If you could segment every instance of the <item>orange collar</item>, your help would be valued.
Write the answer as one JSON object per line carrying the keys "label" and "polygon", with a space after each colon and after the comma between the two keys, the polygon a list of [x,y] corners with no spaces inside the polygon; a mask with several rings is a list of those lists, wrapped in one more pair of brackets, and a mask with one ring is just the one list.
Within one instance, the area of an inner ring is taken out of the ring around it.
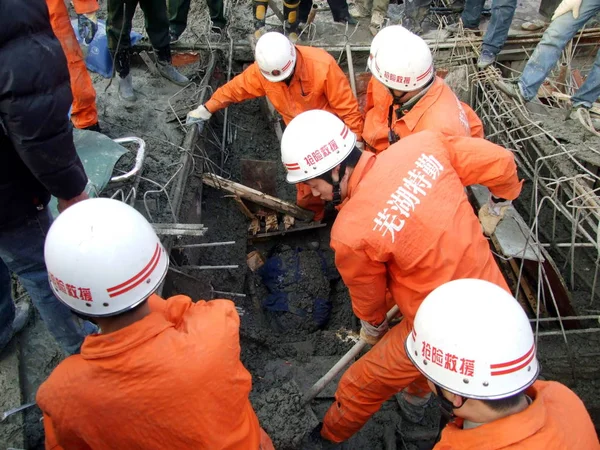
{"label": "orange collar", "polygon": [[347,195],[343,202],[337,207],[338,210],[342,208],[349,200],[353,196],[356,191],[360,182],[371,168],[375,162],[376,158],[375,154],[369,151],[363,151],[361,156],[349,179],[348,184],[348,190]]}
{"label": "orange collar", "polygon": [[86,360],[98,359],[117,355],[136,347],[153,338],[168,328],[175,325],[159,312],[151,312],[148,316],[126,327],[112,333],[106,334],[95,334],[86,337],[81,348],[81,356]]}
{"label": "orange collar", "polygon": [[437,101],[441,94],[444,87],[444,81],[440,78],[436,76],[433,83],[427,92],[416,104],[413,108],[406,112],[406,113],[401,119],[412,132],[416,126],[424,113]]}
{"label": "orange collar", "polygon": [[507,448],[527,439],[537,433],[546,424],[546,407],[543,395],[541,395],[539,382],[535,382],[526,392],[534,401],[522,412],[467,430],[460,429],[457,425],[452,424],[445,428],[442,435],[441,443],[446,444],[451,448],[459,448],[464,450],[499,449]]}

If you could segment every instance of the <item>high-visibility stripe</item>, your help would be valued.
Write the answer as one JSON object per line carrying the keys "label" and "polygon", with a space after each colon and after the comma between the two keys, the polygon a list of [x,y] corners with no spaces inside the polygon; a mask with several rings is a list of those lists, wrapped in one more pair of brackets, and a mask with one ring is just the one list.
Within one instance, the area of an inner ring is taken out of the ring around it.
{"label": "high-visibility stripe", "polygon": [[[492,369],[491,375],[494,376],[507,374],[515,372],[521,369],[526,366],[532,361],[535,356],[535,344],[532,344],[532,346],[528,352],[519,358],[508,362],[490,365],[491,371]],[[495,370],[497,369],[505,369],[503,370]]]}
{"label": "high-visibility stripe", "polygon": [[157,242],[153,256],[145,267],[139,272],[128,280],[116,286],[107,289],[108,295],[112,298],[127,292],[139,285],[149,276],[156,267],[160,259],[160,253],[161,251],[160,246]]}
{"label": "high-visibility stripe", "polygon": [[421,75],[417,77],[417,81],[419,81],[421,80],[430,74],[433,68],[433,65],[431,65],[427,70],[427,71],[422,74]]}
{"label": "high-visibility stripe", "polygon": [[291,164],[286,163],[285,166],[288,167],[299,167],[299,164],[297,163],[289,163]]}
{"label": "high-visibility stripe", "polygon": [[300,170],[300,167],[287,167],[288,172],[289,171]]}
{"label": "high-visibility stripe", "polygon": [[345,139],[347,136],[349,131],[348,126],[344,125],[344,127],[341,132],[340,134],[343,139]]}
{"label": "high-visibility stripe", "polygon": [[292,60],[289,60],[285,66],[281,69],[282,71],[283,72],[284,72],[289,68],[292,63]]}

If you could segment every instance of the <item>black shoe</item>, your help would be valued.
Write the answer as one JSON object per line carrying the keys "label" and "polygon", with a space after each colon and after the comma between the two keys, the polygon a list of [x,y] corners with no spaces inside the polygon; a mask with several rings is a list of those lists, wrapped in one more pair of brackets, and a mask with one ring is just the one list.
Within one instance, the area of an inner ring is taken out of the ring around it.
{"label": "black shoe", "polygon": [[92,125],[87,127],[81,128],[84,130],[92,131],[96,132],[101,133],[101,129],[99,125],[99,123],[96,123]]}
{"label": "black shoe", "polygon": [[347,16],[341,19],[335,20],[334,18],[334,22],[342,23],[346,23],[350,25],[356,25],[358,22],[355,18],[350,15]]}
{"label": "black shoe", "polygon": [[172,31],[169,31],[170,41],[171,44],[173,44],[179,41],[180,37],[181,36]]}

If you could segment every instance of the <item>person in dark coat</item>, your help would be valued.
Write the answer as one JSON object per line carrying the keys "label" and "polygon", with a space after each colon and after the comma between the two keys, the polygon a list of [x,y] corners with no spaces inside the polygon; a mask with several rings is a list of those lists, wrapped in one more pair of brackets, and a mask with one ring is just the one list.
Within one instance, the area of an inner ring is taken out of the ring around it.
{"label": "person in dark coat", "polygon": [[50,287],[43,254],[44,241],[52,219],[47,207],[51,195],[57,196],[60,211],[88,197],[85,191],[87,177],[74,147],[72,129],[68,116],[72,98],[66,58],[59,42],[53,33],[45,0],[1,0],[0,5],[0,121],[0,352],[27,322],[29,309],[21,304],[16,308],[11,295],[11,272],[18,276],[49,330],[67,353],[78,352],[85,335],[86,325],[73,316],[69,309],[55,298]]}

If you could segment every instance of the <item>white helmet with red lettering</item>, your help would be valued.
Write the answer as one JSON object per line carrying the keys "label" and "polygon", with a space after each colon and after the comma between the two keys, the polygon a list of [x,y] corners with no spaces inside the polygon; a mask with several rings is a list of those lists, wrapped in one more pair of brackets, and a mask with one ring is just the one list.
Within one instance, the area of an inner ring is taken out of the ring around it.
{"label": "white helmet with red lettering", "polygon": [[369,57],[367,62],[367,66],[369,70],[373,70],[371,66],[373,58],[374,58],[381,43],[391,41],[396,42],[398,46],[402,45],[402,39],[406,34],[410,34],[410,31],[400,25],[392,25],[383,28],[376,34],[371,43]]}
{"label": "white helmet with red lettering", "polygon": [[414,33],[402,33],[401,39],[387,39],[377,44],[377,49],[370,68],[375,78],[387,87],[391,89],[407,92],[416,90],[428,84],[434,76],[434,70],[432,54],[426,42]]}
{"label": "white helmet with red lettering", "polygon": [[255,50],[255,59],[262,75],[268,80],[272,82],[278,82],[287,79],[293,72],[296,62],[296,49],[293,43],[287,37],[280,33],[276,32],[267,32],[258,40]]}
{"label": "white helmet with red lettering", "polygon": [[49,230],[45,244],[45,259],[52,289],[57,298],[73,310],[86,316],[99,317],[116,315],[137,306],[154,292],[165,278],[169,264],[168,256],[152,227],[138,211],[122,202],[110,199],[96,198],[76,203],[59,215]]}
{"label": "white helmet with red lettering", "polygon": [[413,331],[406,340],[406,352],[417,368],[433,383],[455,394],[469,398],[489,400],[500,399],[515,395],[528,387],[536,380],[539,370],[533,333],[528,318],[520,305],[510,294],[500,287],[487,281],[475,279],[462,279],[449,282],[437,288],[428,295],[420,306],[415,318]]}
{"label": "white helmet with red lettering", "polygon": [[357,141],[356,136],[345,123],[332,113],[322,110],[309,110],[298,115],[289,123],[283,134],[281,142],[282,161],[287,171],[287,182],[294,184],[314,178],[331,170],[341,163],[353,150]]}

